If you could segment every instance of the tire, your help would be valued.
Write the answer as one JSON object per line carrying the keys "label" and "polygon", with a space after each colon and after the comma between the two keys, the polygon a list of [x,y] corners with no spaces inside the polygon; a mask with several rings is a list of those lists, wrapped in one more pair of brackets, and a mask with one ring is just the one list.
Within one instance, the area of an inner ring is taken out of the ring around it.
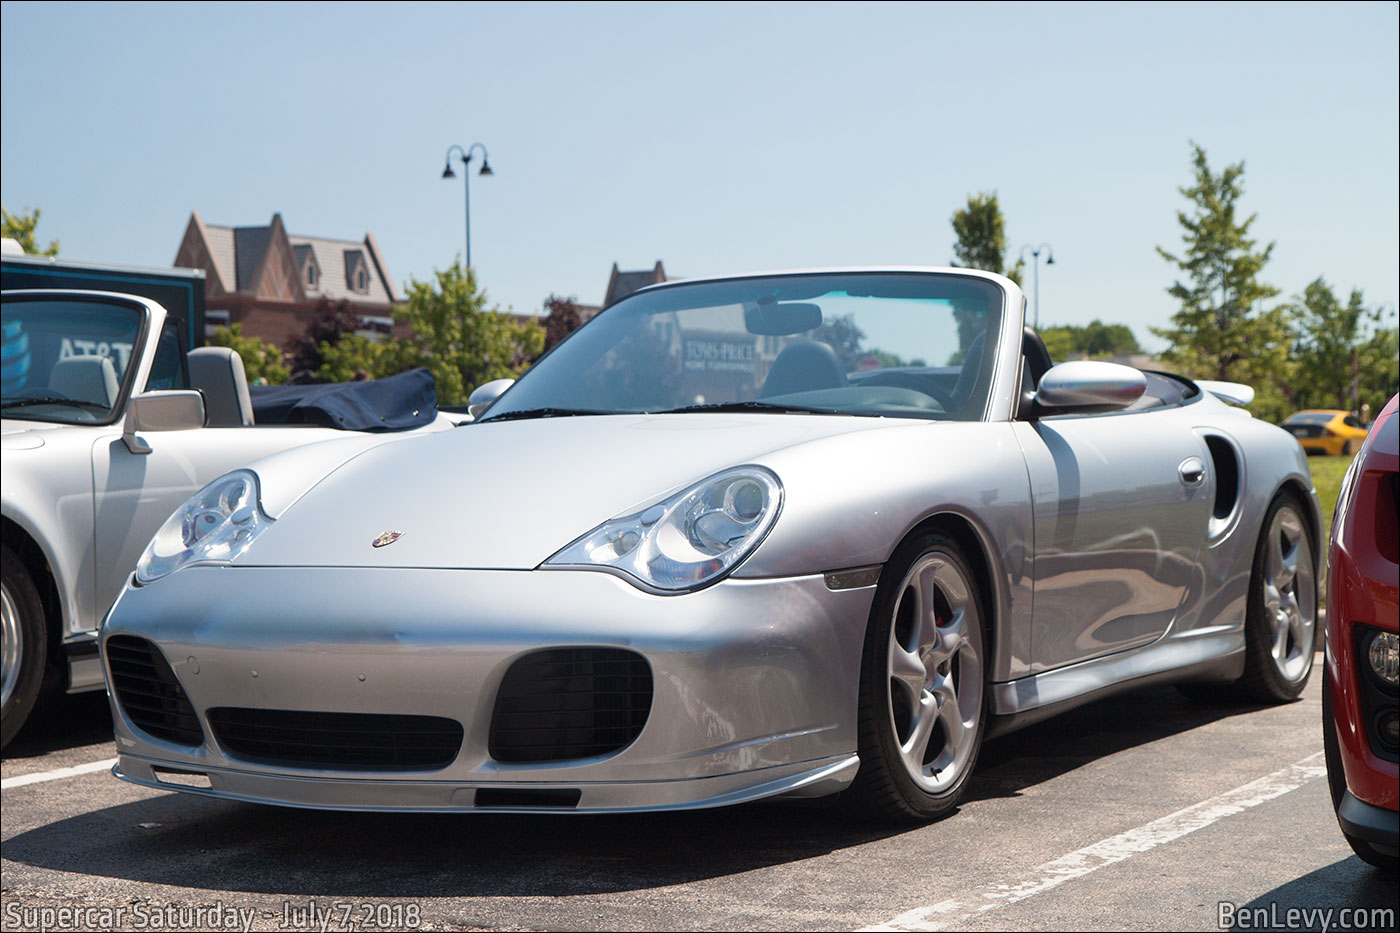
{"label": "tire", "polygon": [[887,823],[916,823],[946,815],[957,805],[973,772],[985,729],[990,653],[981,598],[971,566],[954,540],[939,532],[926,532],[903,543],[886,565],[875,598],[862,657],[858,726],[859,772],[846,797],[857,813]]}
{"label": "tire", "polygon": [[1353,457],[1360,452],[1363,442],[1361,439],[1353,438],[1346,441],[1343,450],[1345,456]]}
{"label": "tire", "polygon": [[[1345,777],[1332,709],[1329,673],[1324,664],[1324,675],[1322,706],[1324,753],[1330,795],[1335,812],[1340,806],[1346,789]],[[1370,865],[1394,873],[1400,866],[1400,857],[1379,852],[1367,841],[1353,836],[1341,830],[1342,834],[1355,854]]]}
{"label": "tire", "polygon": [[1238,691],[1246,697],[1267,702],[1286,702],[1297,698],[1305,687],[1312,669],[1317,640],[1318,595],[1316,558],[1303,509],[1293,496],[1282,492],[1272,501],[1264,517],[1252,567],[1245,624],[1246,652],[1244,672],[1238,683]]}
{"label": "tire", "polygon": [[3,707],[0,723],[0,746],[7,745],[32,713],[43,684],[47,650],[45,626],[38,592],[27,568],[7,547],[0,547],[0,607],[3,611],[3,663],[0,678],[4,685],[0,691]]}

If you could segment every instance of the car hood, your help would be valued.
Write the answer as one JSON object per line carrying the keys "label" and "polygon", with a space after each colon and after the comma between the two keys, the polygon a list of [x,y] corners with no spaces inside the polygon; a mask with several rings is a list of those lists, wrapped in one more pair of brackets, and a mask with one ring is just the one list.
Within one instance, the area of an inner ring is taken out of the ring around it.
{"label": "car hood", "polygon": [[[531,569],[602,522],[637,510],[719,470],[754,461],[763,455],[836,435],[917,428],[928,422],[897,419],[810,415],[689,414],[586,416],[469,425],[404,443],[389,443],[354,455],[289,506],[236,563],[241,566],[330,566]],[[305,477],[283,476],[255,465],[266,494],[279,495],[278,486],[307,482]],[[401,533],[392,543],[375,548],[371,543],[387,532]]]}
{"label": "car hood", "polygon": [[[54,432],[71,426],[45,422],[38,422],[21,419],[0,419],[0,442],[5,450],[18,450],[35,449],[44,446],[46,437],[54,436]],[[91,426],[81,426],[90,431]]]}

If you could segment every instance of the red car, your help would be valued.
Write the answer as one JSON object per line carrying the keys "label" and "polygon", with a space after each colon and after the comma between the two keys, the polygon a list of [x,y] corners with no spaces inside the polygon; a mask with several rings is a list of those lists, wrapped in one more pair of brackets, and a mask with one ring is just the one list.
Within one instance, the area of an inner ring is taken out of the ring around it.
{"label": "red car", "polygon": [[1400,666],[1400,523],[1397,513],[1400,494],[1400,419],[1396,396],[1386,405],[1343,481],[1333,523],[1329,549],[1323,707],[1324,746],[1331,795],[1342,832],[1357,855],[1374,866],[1395,870],[1400,846],[1397,781],[1400,776],[1400,702],[1397,698]]}

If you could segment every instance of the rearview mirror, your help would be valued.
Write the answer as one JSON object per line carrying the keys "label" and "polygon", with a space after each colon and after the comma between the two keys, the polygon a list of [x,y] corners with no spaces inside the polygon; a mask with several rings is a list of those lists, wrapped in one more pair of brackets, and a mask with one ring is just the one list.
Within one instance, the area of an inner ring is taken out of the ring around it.
{"label": "rearview mirror", "polygon": [[1142,372],[1134,368],[1108,362],[1080,360],[1058,364],[1047,371],[1041,379],[1035,395],[1037,409],[1088,411],[1110,411],[1127,407],[1144,394],[1146,387],[1146,378]]}
{"label": "rearview mirror", "polygon": [[490,381],[479,386],[471,392],[468,401],[468,412],[473,419],[477,418],[509,388],[516,380],[505,378]]}
{"label": "rearview mirror", "polygon": [[150,453],[152,449],[137,433],[182,430],[204,427],[206,414],[203,397],[200,392],[193,390],[169,390],[133,395],[129,401],[123,428],[123,440],[130,451],[136,454]]}
{"label": "rearview mirror", "polygon": [[780,303],[744,303],[745,326],[749,333],[766,336],[789,336],[809,331],[821,326],[823,319],[821,308],[817,304],[796,302]]}

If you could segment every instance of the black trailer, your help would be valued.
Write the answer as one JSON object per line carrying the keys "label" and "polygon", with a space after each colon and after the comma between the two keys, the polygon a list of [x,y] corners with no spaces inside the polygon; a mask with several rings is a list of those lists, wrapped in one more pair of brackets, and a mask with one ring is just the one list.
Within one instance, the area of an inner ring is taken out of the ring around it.
{"label": "black trailer", "polygon": [[152,268],[72,261],[59,258],[6,253],[0,260],[0,288],[5,290],[28,289],[83,289],[126,293],[148,298],[161,304],[169,314],[182,322],[189,350],[205,344],[205,274],[203,270],[176,268]]}

